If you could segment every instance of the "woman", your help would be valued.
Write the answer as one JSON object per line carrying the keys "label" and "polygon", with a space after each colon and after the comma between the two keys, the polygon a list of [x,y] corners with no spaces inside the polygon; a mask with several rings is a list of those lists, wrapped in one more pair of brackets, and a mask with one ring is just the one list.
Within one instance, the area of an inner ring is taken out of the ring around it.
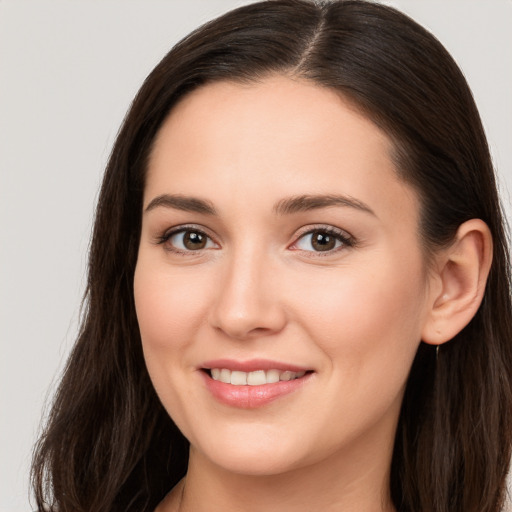
{"label": "woman", "polygon": [[71,511],[272,510],[499,511],[502,505],[511,444],[511,310],[508,254],[491,162],[479,116],[462,74],[441,45],[421,27],[391,8],[361,1],[339,1],[319,5],[298,0],[275,0],[240,8],[198,29],[175,47],[152,72],[137,95],[120,132],[107,169],[99,201],[91,249],[86,314],[45,433],[38,446],[33,469],[38,507],[45,510],[47,483],[54,497],[50,510]]}

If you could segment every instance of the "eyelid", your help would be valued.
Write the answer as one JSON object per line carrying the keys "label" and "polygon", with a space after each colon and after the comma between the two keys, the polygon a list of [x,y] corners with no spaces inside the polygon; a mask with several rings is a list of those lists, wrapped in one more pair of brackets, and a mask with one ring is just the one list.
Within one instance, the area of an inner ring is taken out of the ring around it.
{"label": "eyelid", "polygon": [[[335,254],[339,251],[352,247],[356,245],[356,239],[347,231],[331,225],[319,224],[315,225],[310,225],[302,227],[295,236],[294,241],[288,248],[292,250],[295,250],[310,254],[315,257],[321,257]],[[342,243],[340,247],[325,251],[315,251],[313,250],[309,251],[295,247],[300,240],[307,235],[314,233],[315,232],[324,232],[336,237]]]}
{"label": "eyelid", "polygon": [[[328,256],[356,245],[356,239],[347,231],[331,225],[322,224],[306,225],[299,229],[294,238],[294,242],[288,246],[288,249],[300,251],[316,257]],[[341,246],[330,250],[322,251],[307,250],[294,247],[305,236],[320,231],[332,235],[341,241]],[[194,224],[182,224],[166,229],[163,234],[156,237],[155,243],[164,245],[173,236],[179,233],[189,231],[195,231],[205,236],[216,245],[215,249],[219,249],[221,245],[217,242],[216,238],[210,234],[209,230],[200,225]],[[206,248],[194,250],[183,250],[176,247],[166,248],[169,252],[180,254],[192,255],[201,253],[206,250],[211,250],[212,248]]]}
{"label": "eyelid", "polygon": [[[182,232],[191,231],[199,233],[203,235],[213,242],[217,247],[214,249],[220,248],[220,244],[216,240],[209,232],[206,228],[196,224],[182,224],[169,228],[163,232],[163,234],[156,237],[155,243],[163,245],[173,236]],[[172,248],[166,247],[166,250],[173,253],[191,255],[201,253],[206,250],[210,250],[213,248],[206,248],[194,250],[183,250],[173,246]]]}

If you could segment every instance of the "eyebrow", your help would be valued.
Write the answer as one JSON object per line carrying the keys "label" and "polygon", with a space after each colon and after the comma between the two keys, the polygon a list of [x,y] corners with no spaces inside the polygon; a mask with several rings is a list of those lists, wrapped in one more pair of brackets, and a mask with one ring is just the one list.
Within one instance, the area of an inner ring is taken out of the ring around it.
{"label": "eyebrow", "polygon": [[[370,214],[376,217],[376,215],[370,207],[361,201],[349,196],[339,195],[301,195],[282,199],[275,204],[273,210],[277,215],[286,215],[334,206],[350,207]],[[199,198],[175,194],[163,194],[154,198],[145,209],[145,213],[159,207],[163,207],[204,214],[207,215],[217,215],[217,212],[212,202]]]}
{"label": "eyebrow", "polygon": [[274,207],[274,212],[280,215],[290,214],[329,207],[334,206],[350,207],[370,214],[376,216],[373,210],[363,202],[352,197],[341,195],[301,195],[280,200]]}
{"label": "eyebrow", "polygon": [[218,215],[212,203],[209,201],[193,197],[178,195],[163,194],[154,198],[145,209],[145,213],[159,207],[163,207],[204,214],[209,215]]}

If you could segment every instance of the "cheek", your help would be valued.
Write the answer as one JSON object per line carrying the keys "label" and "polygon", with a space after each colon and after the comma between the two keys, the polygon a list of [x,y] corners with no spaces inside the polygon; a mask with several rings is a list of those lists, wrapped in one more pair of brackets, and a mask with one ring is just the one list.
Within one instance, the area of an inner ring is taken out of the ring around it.
{"label": "cheek", "polygon": [[[303,286],[309,291],[306,295],[297,289],[295,295],[302,300],[296,302],[297,320],[329,357],[334,370],[341,369],[344,375],[350,374],[354,378],[369,374],[377,375],[382,371],[395,371],[401,380],[407,374],[420,340],[424,307],[425,283],[420,265],[399,265],[381,259],[379,263],[368,266],[339,268],[333,276],[322,283],[315,279]],[[380,260],[373,258],[373,262]]]}
{"label": "cheek", "polygon": [[325,356],[323,369],[331,385],[326,387],[326,399],[332,403],[331,416],[324,426],[327,433],[329,423],[346,426],[346,432],[354,434],[359,431],[362,425],[370,426],[379,424],[382,418],[388,418],[391,423],[396,420],[410,369],[420,341],[421,331],[423,281],[415,271],[403,274],[393,266],[383,267],[384,272],[361,271],[345,268],[333,279],[327,280],[324,286],[312,288],[313,292],[307,294],[307,303],[301,305],[302,326]]}
{"label": "cheek", "polygon": [[156,392],[165,408],[175,421],[187,430],[187,403],[191,394],[183,377],[196,371],[194,365],[190,358],[190,348],[204,319],[205,304],[202,298],[205,294],[198,293],[201,280],[190,279],[186,272],[174,272],[157,261],[139,259],[134,278],[134,292],[136,312],[140,331],[145,362],[150,377]]}
{"label": "cheek", "polygon": [[143,344],[145,351],[173,351],[178,350],[189,342],[193,335],[193,331],[199,327],[201,314],[203,307],[200,294],[196,293],[198,283],[190,280],[187,276],[169,272],[157,271],[154,265],[141,263],[137,266],[134,279],[134,291],[136,311]]}

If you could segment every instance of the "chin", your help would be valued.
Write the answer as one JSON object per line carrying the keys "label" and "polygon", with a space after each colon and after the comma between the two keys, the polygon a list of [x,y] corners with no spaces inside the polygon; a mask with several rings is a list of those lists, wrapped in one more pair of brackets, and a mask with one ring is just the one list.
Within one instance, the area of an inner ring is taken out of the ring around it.
{"label": "chin", "polygon": [[271,476],[285,473],[301,466],[298,460],[294,457],[283,454],[262,455],[262,453],[255,450],[248,453],[246,449],[244,453],[235,452],[234,450],[228,450],[228,453],[221,454],[217,453],[211,453],[211,462],[228,472],[248,476]]}
{"label": "chin", "polygon": [[299,452],[297,447],[302,445],[298,439],[284,439],[281,431],[281,436],[264,435],[257,436],[238,433],[225,436],[217,435],[213,443],[192,443],[195,451],[201,453],[200,458],[204,457],[212,463],[228,472],[250,476],[267,476],[281,474],[299,467],[305,463],[303,453]]}

